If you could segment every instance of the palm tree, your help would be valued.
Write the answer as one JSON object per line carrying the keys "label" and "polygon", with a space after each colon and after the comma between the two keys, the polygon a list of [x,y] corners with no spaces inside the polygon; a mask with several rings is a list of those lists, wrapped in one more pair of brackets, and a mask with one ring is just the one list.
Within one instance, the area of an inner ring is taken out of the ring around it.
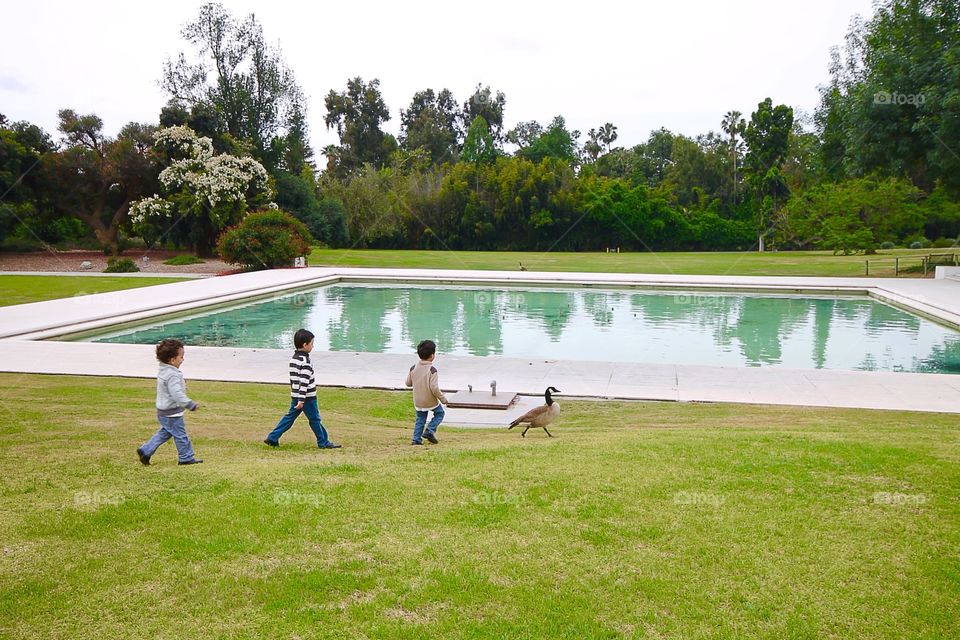
{"label": "palm tree", "polygon": [[737,187],[738,183],[737,172],[737,165],[739,152],[742,148],[742,141],[737,141],[737,136],[744,132],[746,124],[741,112],[734,110],[724,114],[722,122],[722,129],[730,138],[729,146],[731,151],[733,170],[733,182],[734,204],[736,204],[737,198]]}
{"label": "palm tree", "polygon": [[601,126],[598,132],[598,138],[607,148],[607,152],[610,152],[612,143],[618,138],[617,127],[608,122]]}
{"label": "palm tree", "polygon": [[596,162],[602,149],[598,141],[599,139],[597,129],[590,129],[588,132],[588,140],[584,145],[583,149],[592,162]]}

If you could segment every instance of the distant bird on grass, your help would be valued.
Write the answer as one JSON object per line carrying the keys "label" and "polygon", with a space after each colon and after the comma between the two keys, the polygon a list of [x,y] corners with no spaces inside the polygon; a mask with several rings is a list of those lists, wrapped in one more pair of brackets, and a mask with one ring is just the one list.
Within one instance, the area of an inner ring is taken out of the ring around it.
{"label": "distant bird on grass", "polygon": [[512,422],[508,428],[511,429],[516,426],[524,423],[527,425],[521,435],[525,437],[526,432],[531,428],[543,428],[549,437],[553,437],[547,429],[547,426],[553,422],[560,414],[560,405],[552,399],[551,393],[562,393],[552,385],[545,390],[545,404],[532,409]]}
{"label": "distant bird on grass", "polygon": [[526,271],[528,270],[524,265],[523,267],[522,260],[519,264],[519,267],[520,271]]}

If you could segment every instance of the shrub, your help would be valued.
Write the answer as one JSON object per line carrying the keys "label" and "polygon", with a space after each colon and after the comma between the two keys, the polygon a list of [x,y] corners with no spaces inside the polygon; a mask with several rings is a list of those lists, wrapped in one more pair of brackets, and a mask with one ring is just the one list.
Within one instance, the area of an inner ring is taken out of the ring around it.
{"label": "shrub", "polygon": [[909,248],[912,249],[920,249],[924,247],[920,241],[915,241],[911,243],[910,242]]}
{"label": "shrub", "polygon": [[889,241],[885,241],[879,246],[883,250],[890,250],[895,248],[896,247],[895,243]]}
{"label": "shrub", "polygon": [[945,238],[941,237],[936,240],[932,243],[932,247],[937,248],[950,248],[958,246],[958,239]]}
{"label": "shrub", "polygon": [[239,265],[249,270],[265,269],[291,265],[295,257],[308,255],[310,248],[311,233],[304,224],[288,213],[278,210],[266,210],[248,214],[238,225],[227,230],[221,235],[217,243],[218,254],[227,263]]}
{"label": "shrub", "polygon": [[42,242],[33,238],[23,238],[12,236],[6,238],[0,245],[0,250],[14,252],[31,252],[44,250],[45,246]]}
{"label": "shrub", "polygon": [[164,265],[179,266],[198,264],[203,264],[204,260],[193,255],[186,254],[182,254],[164,261]]}
{"label": "shrub", "polygon": [[128,258],[120,258],[112,257],[108,259],[108,266],[104,269],[103,273],[122,273],[139,272],[140,270],[132,259]]}

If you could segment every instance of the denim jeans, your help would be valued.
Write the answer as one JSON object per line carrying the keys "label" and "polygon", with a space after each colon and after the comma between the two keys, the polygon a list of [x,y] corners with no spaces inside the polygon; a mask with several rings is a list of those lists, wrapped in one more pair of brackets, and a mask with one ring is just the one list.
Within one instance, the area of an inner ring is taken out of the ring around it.
{"label": "denim jeans", "polygon": [[144,444],[140,448],[147,457],[152,456],[159,447],[173,437],[178,453],[179,462],[194,460],[195,455],[192,445],[186,433],[184,417],[166,417],[158,416],[158,420],[161,426],[151,439]]}
{"label": "denim jeans", "polygon": [[435,434],[437,428],[444,419],[445,413],[442,403],[432,409],[434,415],[429,424],[425,423],[429,412],[425,411],[417,410],[412,442],[421,443],[425,426],[426,425],[426,432],[430,434]]}
{"label": "denim jeans", "polygon": [[330,442],[326,429],[322,423],[316,397],[304,398],[302,410],[296,409],[297,400],[291,399],[290,409],[280,420],[275,428],[266,438],[271,442],[277,443],[282,435],[293,426],[294,422],[302,413],[307,416],[310,426],[316,437],[318,446],[323,447]]}

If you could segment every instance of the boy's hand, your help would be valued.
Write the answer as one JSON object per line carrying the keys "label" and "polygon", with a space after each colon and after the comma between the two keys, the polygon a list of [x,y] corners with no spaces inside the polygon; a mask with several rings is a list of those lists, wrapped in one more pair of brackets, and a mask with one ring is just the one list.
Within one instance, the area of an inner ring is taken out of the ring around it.
{"label": "boy's hand", "polygon": [[199,409],[200,408],[200,404],[195,402],[193,407],[189,410],[194,411],[195,411]]}
{"label": "boy's hand", "polygon": [[304,402],[303,401],[299,401],[295,406],[296,411],[297,410],[301,410],[303,408],[304,404]]}

